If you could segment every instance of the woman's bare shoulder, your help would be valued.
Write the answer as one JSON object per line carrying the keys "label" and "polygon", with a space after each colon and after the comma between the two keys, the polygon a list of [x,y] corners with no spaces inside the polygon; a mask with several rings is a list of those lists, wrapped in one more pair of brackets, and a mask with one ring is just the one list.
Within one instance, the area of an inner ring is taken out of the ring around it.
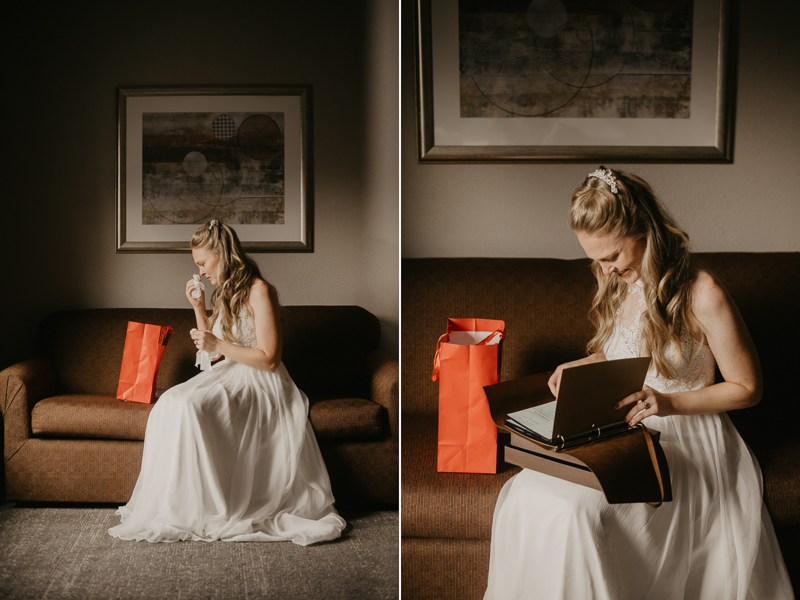
{"label": "woman's bare shoulder", "polygon": [[261,294],[268,294],[270,286],[262,279],[258,278],[254,278],[250,289],[250,293]]}
{"label": "woman's bare shoulder", "polygon": [[702,267],[697,270],[696,276],[692,284],[692,292],[691,297],[693,314],[705,332],[710,322],[717,320],[720,316],[737,312],[733,301],[725,287],[714,274]]}
{"label": "woman's bare shoulder", "polygon": [[276,293],[274,287],[262,279],[255,279],[251,286],[249,300],[251,304],[270,305],[274,305],[276,300]]}

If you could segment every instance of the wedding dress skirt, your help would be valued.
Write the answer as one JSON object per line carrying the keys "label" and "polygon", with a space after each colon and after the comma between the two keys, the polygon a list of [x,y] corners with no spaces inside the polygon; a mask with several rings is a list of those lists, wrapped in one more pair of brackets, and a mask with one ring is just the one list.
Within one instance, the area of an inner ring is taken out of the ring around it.
{"label": "wedding dress skirt", "polygon": [[[769,515],[763,503],[760,466],[725,413],[712,415],[651,417],[643,419],[647,426],[661,432],[661,441],[669,466],[674,499],[655,509],[642,503],[609,505],[602,492],[527,469],[510,479],[501,490],[494,513],[488,585],[484,600],[545,599],[610,600],[633,599],[765,600],[794,598]],[[694,390],[713,384],[715,362],[710,349],[686,336],[682,342],[683,356],[677,379],[665,380],[651,371],[645,384],[665,393]],[[639,302],[628,327],[619,325],[604,354],[609,360],[639,355],[639,322],[644,302]],[[640,284],[629,291],[629,297],[641,292]]]}
{"label": "wedding dress skirt", "polygon": [[[346,524],[334,508],[329,478],[308,418],[308,398],[296,387],[282,363],[273,374],[226,359],[184,383],[165,392],[151,411],[146,430],[141,471],[129,503],[118,510],[122,523],[108,530],[111,535],[125,540],[170,541],[189,540],[272,541],[291,540],[300,546],[338,538]],[[251,317],[242,317],[237,329],[244,332],[237,340],[241,345],[256,347]]]}

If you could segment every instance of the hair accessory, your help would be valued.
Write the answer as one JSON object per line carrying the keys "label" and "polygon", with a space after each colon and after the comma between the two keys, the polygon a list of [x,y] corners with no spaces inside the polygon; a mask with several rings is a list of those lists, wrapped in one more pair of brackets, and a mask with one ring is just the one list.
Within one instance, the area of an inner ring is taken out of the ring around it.
{"label": "hair accessory", "polygon": [[209,223],[209,229],[212,233],[216,224],[217,225],[218,225],[218,221],[215,219]]}
{"label": "hair accessory", "polygon": [[616,180],[611,170],[603,170],[599,169],[587,175],[587,178],[596,178],[601,180],[607,184],[611,190],[613,194],[618,194],[618,189],[616,184]]}

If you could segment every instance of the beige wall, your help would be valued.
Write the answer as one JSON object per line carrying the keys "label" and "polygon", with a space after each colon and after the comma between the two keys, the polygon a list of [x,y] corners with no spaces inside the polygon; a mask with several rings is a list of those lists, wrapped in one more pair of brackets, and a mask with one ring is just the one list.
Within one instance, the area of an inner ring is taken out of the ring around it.
{"label": "beige wall", "polygon": [[65,4],[58,12],[24,12],[7,19],[15,30],[6,82],[12,82],[12,108],[4,114],[6,147],[13,155],[2,200],[3,297],[6,342],[0,345],[0,369],[33,353],[35,325],[53,310],[89,307],[188,307],[182,289],[195,268],[189,255],[115,254],[115,204],[116,86],[123,85],[236,84],[313,84],[315,183],[315,250],[308,254],[254,254],[264,274],[278,287],[283,304],[354,304],[363,306],[381,318],[383,348],[398,354],[398,22],[396,5],[378,0],[345,3],[231,2],[200,0],[190,3],[113,2],[100,12]]}
{"label": "beige wall", "polygon": [[[647,178],[691,237],[696,251],[800,251],[800,203],[796,183],[800,154],[800,52],[795,31],[800,13],[797,6],[770,0],[763,2],[741,1],[739,61],[734,163],[729,165],[613,164]],[[571,194],[595,164],[527,165],[419,165],[416,159],[413,50],[404,31],[402,55],[401,179],[402,189],[402,254],[406,257],[541,257],[574,258],[583,254],[565,221]],[[408,26],[410,16],[404,6],[403,25]]]}

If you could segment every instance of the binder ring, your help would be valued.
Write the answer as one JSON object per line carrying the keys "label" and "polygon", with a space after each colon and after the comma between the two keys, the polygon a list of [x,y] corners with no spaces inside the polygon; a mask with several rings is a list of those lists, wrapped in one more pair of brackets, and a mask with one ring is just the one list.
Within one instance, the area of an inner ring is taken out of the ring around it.
{"label": "binder ring", "polygon": [[561,442],[557,449],[560,450],[564,448],[565,442],[564,438],[562,435],[558,435],[557,438],[561,440]]}
{"label": "binder ring", "polygon": [[601,429],[595,425],[593,423],[592,427],[592,431],[597,430],[597,437],[594,439],[599,439],[601,435]]}

